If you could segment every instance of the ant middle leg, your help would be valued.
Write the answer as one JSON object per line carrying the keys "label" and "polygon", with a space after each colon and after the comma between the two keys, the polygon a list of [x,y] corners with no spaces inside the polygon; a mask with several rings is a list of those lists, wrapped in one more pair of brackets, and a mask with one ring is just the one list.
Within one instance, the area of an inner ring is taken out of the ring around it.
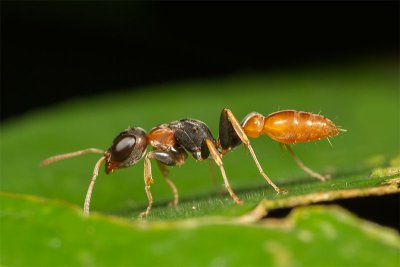
{"label": "ant middle leg", "polygon": [[318,179],[322,181],[324,181],[330,178],[330,176],[328,175],[322,175],[312,170],[308,167],[299,159],[290,146],[291,145],[284,145],[287,149],[292,157],[295,161],[299,168],[300,168],[308,174],[313,177]]}
{"label": "ant middle leg", "polygon": [[170,188],[173,194],[173,199],[170,203],[170,205],[175,206],[177,206],[179,201],[179,198],[178,191],[174,183],[170,180],[169,175],[170,174],[168,170],[164,164],[158,160],[157,159],[157,163],[160,170],[163,176],[163,177]]}
{"label": "ant middle leg", "polygon": [[170,203],[174,206],[178,206],[179,198],[178,191],[175,185],[169,177],[169,172],[166,167],[166,165],[169,166],[182,165],[185,161],[187,157],[187,154],[184,149],[178,146],[173,146],[166,150],[155,150],[148,153],[147,157],[156,159],[157,163],[166,182],[170,188],[173,194],[173,201]]}
{"label": "ant middle leg", "polygon": [[[257,158],[248,138],[246,134],[240,124],[236,118],[230,110],[226,108],[224,108],[221,114],[220,123],[219,130],[220,128],[220,143],[223,151],[228,151],[238,144],[237,138],[247,147],[260,173],[269,184],[274,188],[276,192],[281,193],[287,192],[283,189],[282,189],[275,185],[272,181],[266,174],[263,170]],[[237,135],[237,137],[234,136]]]}

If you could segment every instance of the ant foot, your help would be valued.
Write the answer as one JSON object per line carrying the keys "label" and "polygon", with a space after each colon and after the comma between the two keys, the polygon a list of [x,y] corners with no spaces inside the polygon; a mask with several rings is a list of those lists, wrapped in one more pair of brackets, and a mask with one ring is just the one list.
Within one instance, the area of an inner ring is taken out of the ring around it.
{"label": "ant foot", "polygon": [[245,202],[243,201],[237,197],[235,198],[234,199],[235,203],[239,205],[243,204]]}
{"label": "ant foot", "polygon": [[331,175],[329,174],[328,174],[324,176],[325,178],[325,180],[331,179]]}
{"label": "ant foot", "polygon": [[284,189],[278,188],[276,190],[278,194],[284,194],[288,193],[288,191]]}
{"label": "ant foot", "polygon": [[140,213],[139,218],[139,219],[143,219],[142,220],[146,218],[147,218],[148,214],[149,216],[149,211],[147,210],[145,211]]}
{"label": "ant foot", "polygon": [[324,175],[320,175],[322,174],[315,173],[315,175],[313,175],[314,177],[322,181],[325,181],[331,178],[331,175],[330,174]]}
{"label": "ant foot", "polygon": [[172,207],[176,207],[177,206],[179,201],[177,200],[179,199],[175,199],[171,201],[170,201],[168,205],[168,206]]}

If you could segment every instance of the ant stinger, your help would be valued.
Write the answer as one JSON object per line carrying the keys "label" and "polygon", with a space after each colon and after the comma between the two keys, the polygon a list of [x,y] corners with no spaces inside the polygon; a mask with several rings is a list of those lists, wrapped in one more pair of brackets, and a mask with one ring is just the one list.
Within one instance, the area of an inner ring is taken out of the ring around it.
{"label": "ant stinger", "polygon": [[[101,165],[105,160],[105,170],[107,174],[117,169],[134,165],[144,157],[144,177],[145,189],[148,199],[148,205],[146,210],[140,214],[140,217],[147,216],[151,209],[153,201],[150,186],[153,182],[150,159],[155,159],[165,179],[172,191],[174,196],[173,204],[178,205],[178,192],[174,184],[169,178],[169,173],[166,166],[182,165],[187,158],[187,151],[197,160],[212,159],[219,166],[225,186],[233,200],[238,204],[243,203],[232,189],[228,181],[222,161],[223,155],[243,143],[249,151],[260,173],[271,186],[279,193],[286,192],[273,183],[271,179],[266,175],[258,161],[248,138],[256,138],[264,134],[286,147],[298,166],[311,176],[321,180],[329,178],[313,171],[302,163],[292,150],[290,144],[327,138],[337,135],[344,130],[338,127],[330,120],[320,115],[301,111],[289,110],[278,111],[267,116],[254,112],[247,115],[240,124],[231,111],[225,108],[221,112],[219,127],[219,138],[215,140],[206,124],[198,120],[190,119],[184,119],[166,124],[162,124],[152,129],[148,134],[141,127],[129,128],[120,133],[114,140],[110,148],[106,151],[99,149],[91,148],[75,152],[54,156],[42,161],[42,165],[47,165],[59,160],[90,153],[104,154],[96,163],[84,203],[84,213],[88,216],[92,190]],[[154,150],[146,152],[147,145],[152,146]]]}

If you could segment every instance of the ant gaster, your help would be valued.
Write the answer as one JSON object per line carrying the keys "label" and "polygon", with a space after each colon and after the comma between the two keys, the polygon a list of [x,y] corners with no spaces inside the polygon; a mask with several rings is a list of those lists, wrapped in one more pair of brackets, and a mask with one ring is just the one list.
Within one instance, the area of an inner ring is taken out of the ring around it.
{"label": "ant gaster", "polygon": [[[148,205],[145,211],[140,214],[141,217],[149,215],[153,201],[150,186],[153,182],[151,164],[150,160],[155,158],[160,168],[163,176],[174,194],[173,204],[178,205],[178,192],[174,184],[169,178],[169,173],[165,166],[182,165],[187,158],[187,152],[191,153],[196,160],[213,159],[220,169],[225,187],[234,201],[238,204],[243,203],[232,189],[229,183],[222,161],[223,155],[243,143],[249,151],[260,173],[269,184],[279,193],[286,192],[273,183],[271,179],[266,175],[257,159],[248,137],[257,138],[264,134],[286,147],[298,166],[311,176],[324,181],[329,176],[324,176],[305,166],[295,154],[289,145],[299,142],[317,140],[334,136],[345,130],[339,128],[330,120],[318,114],[292,110],[282,110],[266,116],[253,112],[248,114],[240,124],[231,111],[225,108],[221,112],[219,127],[219,139],[215,139],[206,124],[198,120],[190,119],[184,119],[166,124],[162,124],[152,129],[148,134],[141,127],[129,128],[120,133],[114,140],[110,148],[106,151],[99,149],[91,148],[75,152],[53,156],[43,161],[41,165],[47,165],[59,160],[90,153],[104,154],[97,162],[94,168],[92,179],[87,192],[84,205],[84,213],[88,216],[92,190],[101,165],[105,160],[105,169],[107,174],[117,169],[132,166],[144,157],[144,177],[145,189],[148,199]],[[153,151],[147,152],[147,145],[153,146]]]}

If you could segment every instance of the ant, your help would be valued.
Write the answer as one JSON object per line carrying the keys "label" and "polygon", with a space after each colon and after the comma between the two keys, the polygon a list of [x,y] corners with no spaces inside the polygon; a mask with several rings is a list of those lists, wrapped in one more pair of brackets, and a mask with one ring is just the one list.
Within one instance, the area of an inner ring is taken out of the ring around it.
{"label": "ant", "polygon": [[[286,147],[298,166],[311,176],[323,181],[329,178],[318,173],[305,166],[292,150],[290,145],[299,142],[311,141],[338,135],[340,131],[347,131],[338,127],[330,120],[321,115],[295,110],[284,110],[275,112],[267,116],[254,112],[247,115],[240,124],[229,109],[225,108],[221,112],[219,127],[219,137],[216,141],[206,123],[193,119],[184,119],[156,126],[148,134],[140,127],[129,128],[121,132],[114,140],[110,148],[106,151],[99,149],[91,148],[70,153],[57,155],[42,161],[42,165],[47,165],[56,161],[90,153],[104,154],[95,165],[92,178],[86,196],[84,204],[84,214],[88,215],[93,187],[101,165],[105,160],[105,170],[107,174],[120,168],[132,166],[144,157],[144,177],[145,189],[148,199],[147,209],[139,215],[146,218],[152,208],[153,198],[149,187],[154,181],[152,177],[151,159],[155,159],[165,180],[173,192],[174,198],[172,204],[178,205],[178,192],[176,187],[169,177],[169,172],[165,166],[183,165],[188,156],[187,151],[197,160],[213,159],[220,169],[225,187],[236,204],[243,203],[232,189],[229,183],[222,161],[223,156],[242,143],[247,147],[260,173],[264,178],[279,194],[287,191],[276,186],[263,170],[250,143],[249,138],[257,138],[264,134]],[[153,150],[147,153],[147,145],[151,146]]]}

